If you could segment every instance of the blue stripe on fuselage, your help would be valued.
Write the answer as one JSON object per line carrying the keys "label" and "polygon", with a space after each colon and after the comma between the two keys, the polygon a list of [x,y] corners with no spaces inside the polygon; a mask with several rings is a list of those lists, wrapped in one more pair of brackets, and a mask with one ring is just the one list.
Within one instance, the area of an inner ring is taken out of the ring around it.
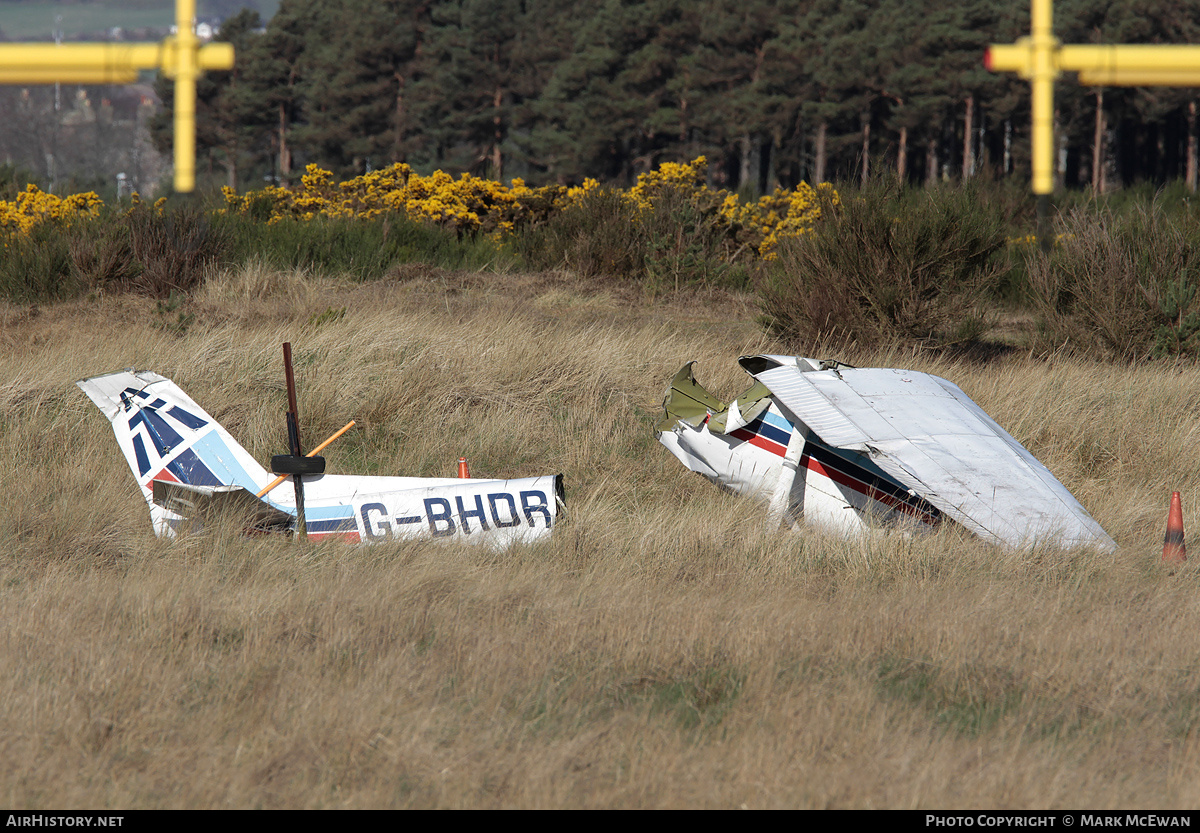
{"label": "blue stripe on fuselage", "polygon": [[139,471],[139,476],[144,476],[149,472],[151,468],[148,457],[142,438],[141,434],[134,434],[132,438],[132,444]]}
{"label": "blue stripe on fuselage", "polygon": [[357,521],[352,517],[325,519],[310,519],[306,508],[306,531],[313,533],[344,532],[357,532]]}
{"label": "blue stripe on fuselage", "polygon": [[137,425],[141,424],[145,426],[146,432],[159,456],[164,457],[168,456],[171,450],[182,443],[183,439],[166,421],[155,409],[148,407],[138,409],[128,421],[128,426],[131,432],[136,430]]}
{"label": "blue stripe on fuselage", "polygon": [[745,426],[745,430],[753,433],[759,436],[777,443],[785,447],[787,446],[791,435],[790,427],[786,429],[782,429],[776,425],[767,423],[761,416]]}
{"label": "blue stripe on fuselage", "polygon": [[328,506],[311,506],[306,503],[305,509],[306,519],[333,520],[350,519],[352,522],[355,515],[353,504],[340,504]]}
{"label": "blue stripe on fuselage", "polygon": [[765,422],[790,434],[793,429],[793,425],[783,416],[769,409],[762,413],[758,418]]}

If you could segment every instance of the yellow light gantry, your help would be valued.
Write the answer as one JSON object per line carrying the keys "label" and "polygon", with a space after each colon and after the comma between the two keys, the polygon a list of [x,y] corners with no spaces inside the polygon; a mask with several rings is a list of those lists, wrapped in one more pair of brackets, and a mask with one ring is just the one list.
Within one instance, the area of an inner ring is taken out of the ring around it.
{"label": "yellow light gantry", "polygon": [[196,81],[203,70],[231,70],[234,62],[234,49],[229,43],[210,43],[202,46],[194,32],[195,0],[176,0],[176,34],[157,44],[0,44],[0,83],[21,84],[77,83],[82,84],[126,84],[136,81],[139,70],[158,69],[175,81],[174,106],[174,189],[181,193],[192,192],[195,184],[195,121]]}
{"label": "yellow light gantry", "polygon": [[989,70],[1014,72],[1032,83],[1032,189],[1035,195],[1048,196],[1053,190],[1052,164],[1053,156],[1053,83],[1061,72],[1076,72],[1080,83],[1089,86],[1200,86],[1200,45],[1063,45],[1053,36],[1051,0],[1031,0],[1031,36],[1019,38],[1013,45],[991,45],[985,56],[985,65]]}

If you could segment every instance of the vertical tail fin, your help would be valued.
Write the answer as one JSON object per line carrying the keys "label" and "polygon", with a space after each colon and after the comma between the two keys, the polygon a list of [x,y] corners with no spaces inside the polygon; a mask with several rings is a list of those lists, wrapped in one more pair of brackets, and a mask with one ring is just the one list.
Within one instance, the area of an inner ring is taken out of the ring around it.
{"label": "vertical tail fin", "polygon": [[153,481],[177,482],[197,486],[240,486],[253,494],[270,480],[268,473],[205,411],[170,380],[156,373],[127,370],[80,380],[76,384],[100,409],[110,421],[119,444],[149,506],[156,534],[170,535],[181,517],[153,502]]}

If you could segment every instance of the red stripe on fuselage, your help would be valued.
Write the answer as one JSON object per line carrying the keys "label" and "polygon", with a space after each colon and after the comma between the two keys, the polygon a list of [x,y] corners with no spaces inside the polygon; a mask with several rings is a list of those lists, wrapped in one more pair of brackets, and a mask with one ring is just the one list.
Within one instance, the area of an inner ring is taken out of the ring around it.
{"label": "red stripe on fuselage", "polygon": [[836,469],[828,468],[807,454],[803,454],[800,462],[812,471],[871,499],[913,516],[930,525],[935,525],[937,520],[926,512],[902,500],[881,491],[862,481]]}
{"label": "red stripe on fuselage", "polygon": [[352,543],[359,543],[361,539],[360,533],[356,531],[331,531],[327,532],[308,532],[307,534],[309,539],[318,539],[325,540],[331,538]]}
{"label": "red stripe on fuselage", "polygon": [[786,452],[786,446],[751,432],[743,428],[738,428],[731,432],[730,436],[736,437],[779,456],[785,456]]}
{"label": "red stripe on fuselage", "polygon": [[[837,469],[827,467],[806,453],[801,456],[801,464],[814,472],[873,500],[915,517],[929,525],[935,525],[939,522],[938,518],[902,499],[886,493],[864,481]],[[730,435],[782,457],[786,455],[786,446],[750,431],[743,427],[734,430]]]}

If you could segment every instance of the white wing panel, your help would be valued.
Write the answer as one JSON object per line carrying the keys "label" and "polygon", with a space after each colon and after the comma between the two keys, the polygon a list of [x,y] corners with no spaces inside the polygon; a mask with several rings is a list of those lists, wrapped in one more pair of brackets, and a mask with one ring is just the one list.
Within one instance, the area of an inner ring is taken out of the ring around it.
{"label": "white wing panel", "polygon": [[826,394],[815,387],[809,377],[822,374],[802,371],[793,366],[781,366],[755,374],[754,377],[763,383],[779,401],[785,405],[827,443],[840,447],[862,447],[873,435],[871,428],[878,430],[880,426],[872,425],[865,429],[858,424],[866,418],[871,422],[878,422],[871,415],[869,409],[858,409],[848,412],[830,400]]}
{"label": "white wing panel", "polygon": [[1063,545],[1087,545],[1115,549],[1115,543],[1052,473],[952,383],[929,374],[893,369],[851,369],[804,372],[797,367],[782,366],[755,374],[790,411],[830,445],[868,451],[879,466],[954,519],[983,538],[1018,547],[1053,538]]}

